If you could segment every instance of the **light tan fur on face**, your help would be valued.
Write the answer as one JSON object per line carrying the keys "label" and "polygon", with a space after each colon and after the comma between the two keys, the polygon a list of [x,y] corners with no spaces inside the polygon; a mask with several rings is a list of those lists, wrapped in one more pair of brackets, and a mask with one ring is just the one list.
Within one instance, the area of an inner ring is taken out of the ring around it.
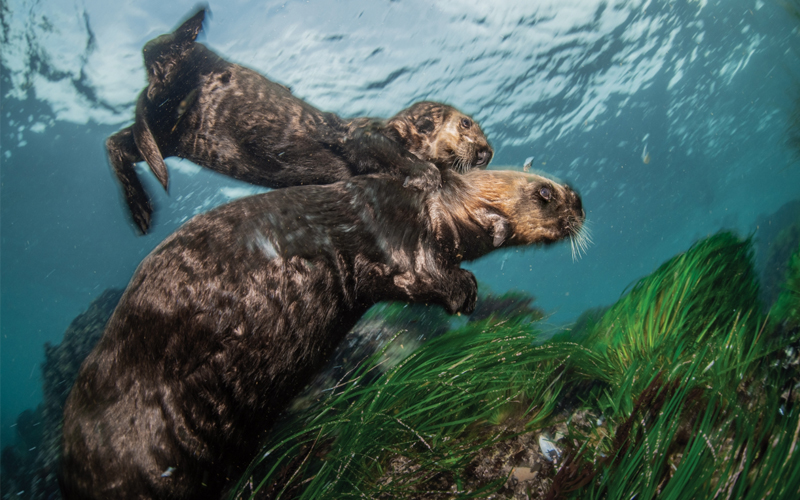
{"label": "light tan fur on face", "polygon": [[472,122],[472,126],[465,130],[461,125],[462,119],[473,120],[455,109],[446,114],[436,133],[429,137],[428,143],[429,153],[433,158],[454,158],[452,168],[461,173],[466,173],[470,169],[478,150],[482,148],[489,148],[489,145],[476,123]]}
{"label": "light tan fur on face", "polygon": [[486,168],[494,152],[480,127],[473,119],[450,106],[428,101],[415,104],[399,113],[387,122],[387,130],[410,151],[422,160],[429,161],[441,168],[451,168],[461,173],[466,172],[473,168]]}
{"label": "light tan fur on face", "polygon": [[[429,207],[435,234],[456,234],[455,244],[463,258],[469,258],[470,246],[480,244],[481,234],[485,239],[482,244],[490,244],[496,247],[551,243],[578,235],[585,219],[580,198],[572,189],[565,185],[561,185],[541,176],[511,171],[491,171],[474,170],[462,175],[455,175],[448,179],[452,188],[444,187],[437,197],[432,197]],[[544,189],[549,190],[549,200],[542,195]]]}

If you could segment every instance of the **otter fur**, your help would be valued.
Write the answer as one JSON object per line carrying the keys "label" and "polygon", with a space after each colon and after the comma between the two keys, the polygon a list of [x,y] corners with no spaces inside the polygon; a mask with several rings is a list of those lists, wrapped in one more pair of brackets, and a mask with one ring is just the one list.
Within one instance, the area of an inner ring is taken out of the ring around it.
{"label": "otter fur", "polygon": [[387,121],[368,118],[343,119],[332,113],[323,112],[294,96],[289,89],[245,67],[228,62],[195,40],[202,27],[206,9],[201,9],[172,33],[160,36],[144,45],[143,53],[149,84],[138,96],[134,124],[109,137],[106,144],[110,164],[123,189],[128,208],[139,231],[146,234],[151,224],[152,204],[135,171],[134,164],[145,160],[164,188],[168,187],[168,171],[163,158],[177,156],[242,181],[273,188],[312,184],[327,184],[368,173],[388,172],[411,177],[421,188],[440,182],[438,169],[453,167],[462,172],[474,168],[486,168],[494,153],[480,127],[474,120],[448,105],[432,102],[420,102],[409,107]]}
{"label": "otter fur", "polygon": [[194,217],[159,245],[138,267],[95,350],[86,359],[65,406],[61,483],[65,498],[147,498],[180,499],[217,497],[257,453],[259,443],[282,410],[324,364],[342,338],[373,304],[387,299],[440,305],[449,313],[473,311],[477,294],[476,279],[459,265],[502,247],[549,244],[578,234],[584,219],[580,198],[572,189],[538,176],[518,172],[473,170],[464,175],[445,169],[441,188],[424,191],[403,188],[403,180],[390,174],[369,174],[329,185],[292,187],[244,198]]}

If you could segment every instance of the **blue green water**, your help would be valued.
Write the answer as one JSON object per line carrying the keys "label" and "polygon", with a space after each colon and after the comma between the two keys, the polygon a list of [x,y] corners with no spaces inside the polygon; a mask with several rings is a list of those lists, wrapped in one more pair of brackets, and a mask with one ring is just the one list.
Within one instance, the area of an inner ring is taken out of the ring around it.
{"label": "blue green water", "polygon": [[[749,235],[761,219],[800,195],[800,168],[786,142],[789,119],[800,94],[800,22],[777,2],[742,0],[655,2],[583,0],[459,1],[213,2],[203,42],[230,60],[255,68],[316,106],[346,116],[390,116],[418,99],[446,101],[477,118],[496,150],[491,168],[520,168],[530,156],[534,167],[571,183],[584,198],[594,242],[582,259],[573,262],[569,246],[498,252],[468,266],[491,290],[521,289],[535,295],[554,330],[588,308],[614,302],[626,286],[701,237],[726,227]],[[161,240],[190,216],[253,190],[250,186],[201,170],[182,160],[171,159],[171,193],[163,193],[150,174],[144,176],[158,208],[153,233],[136,237],[105,159],[104,138],[132,121],[134,100],[146,81],[139,51],[147,40],[173,29],[194,7],[194,2],[10,1],[3,3],[0,205],[0,397],[2,443],[13,439],[16,414],[39,403],[44,342],[58,343],[67,325],[106,287],[124,287],[140,260]]]}

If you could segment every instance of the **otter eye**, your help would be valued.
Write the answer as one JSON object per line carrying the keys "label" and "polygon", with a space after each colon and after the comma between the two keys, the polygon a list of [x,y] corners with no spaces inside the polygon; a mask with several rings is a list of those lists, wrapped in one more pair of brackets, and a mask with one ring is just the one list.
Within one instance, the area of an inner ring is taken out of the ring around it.
{"label": "otter eye", "polygon": [[552,194],[551,190],[547,187],[545,186],[546,187],[541,187],[539,191],[539,195],[546,201],[550,201]]}
{"label": "otter eye", "polygon": [[460,123],[463,129],[469,129],[472,125],[472,121],[468,118],[462,118]]}

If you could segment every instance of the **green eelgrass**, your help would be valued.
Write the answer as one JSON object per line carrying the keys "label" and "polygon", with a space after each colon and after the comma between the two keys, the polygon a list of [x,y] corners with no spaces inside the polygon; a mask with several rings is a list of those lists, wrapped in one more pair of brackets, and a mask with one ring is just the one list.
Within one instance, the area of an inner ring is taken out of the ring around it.
{"label": "green eelgrass", "polygon": [[573,495],[577,498],[800,498],[800,450],[795,450],[800,408],[785,404],[782,393],[787,375],[768,363],[779,346],[764,341],[766,323],[760,316],[749,241],[740,241],[728,233],[722,233],[695,244],[689,251],[672,259],[638,283],[594,324],[583,342],[585,349],[573,357],[572,371],[606,383],[589,397],[587,403],[608,417],[607,436],[584,453],[584,460],[593,464],[592,480]]}
{"label": "green eelgrass", "polygon": [[787,276],[779,296],[770,313],[774,323],[781,322],[784,329],[800,328],[800,248],[798,248],[790,258],[787,272]]}
{"label": "green eelgrass", "polygon": [[[471,481],[466,471],[474,457],[486,447],[511,436],[507,420],[524,421],[514,432],[535,431],[560,421],[568,423],[567,439],[560,441],[566,457],[552,480],[551,496],[582,498],[800,498],[800,408],[790,390],[800,375],[773,362],[774,353],[796,338],[785,338],[783,344],[765,342],[767,323],[760,315],[750,244],[726,232],[701,241],[642,280],[597,320],[587,323],[578,343],[564,340],[563,336],[536,347],[535,325],[512,318],[471,323],[429,341],[395,366],[376,376],[377,369],[386,358],[386,349],[361,364],[350,378],[338,386],[315,408],[275,429],[260,458],[240,483],[237,494],[243,498],[266,492],[270,498],[481,498],[503,487],[506,477],[483,483]],[[572,425],[569,414],[580,409],[603,418],[589,428]]]}
{"label": "green eelgrass", "polygon": [[758,289],[752,264],[751,241],[740,241],[730,233],[720,233],[697,243],[686,252],[669,260],[650,275],[640,281],[605,314],[585,343],[604,358],[596,377],[611,381],[616,377],[624,377],[634,360],[661,356],[667,359],[683,352],[692,352],[694,346],[707,342],[715,334],[729,331],[734,324],[741,324],[743,334],[749,334],[755,325],[753,308],[758,302]]}
{"label": "green eelgrass", "polygon": [[[684,366],[681,374],[671,380],[662,377],[663,371],[653,377],[648,388],[639,397],[648,396],[625,420],[621,414],[611,418],[619,421],[609,426],[617,431],[615,442],[601,449],[614,448],[615,454],[608,457],[594,457],[597,480],[575,494],[574,498],[652,498],[673,499],[696,498],[800,498],[800,450],[797,446],[800,429],[800,407],[785,407],[780,387],[780,377],[761,366],[757,377],[744,378],[744,387],[739,376],[730,377],[718,386],[695,383],[705,372],[716,371],[701,362],[709,348],[704,346],[692,362]],[[749,364],[761,364],[754,357]],[[751,352],[759,349],[754,343]]]}
{"label": "green eelgrass", "polygon": [[[483,429],[479,422],[497,422],[514,407],[531,423],[541,422],[551,413],[557,401],[563,352],[557,347],[533,346],[531,333],[520,326],[510,329],[484,322],[469,324],[430,341],[396,366],[373,380],[368,377],[370,371],[380,365],[384,352],[379,353],[359,368],[353,379],[324,402],[321,411],[309,413],[303,420],[302,430],[293,432],[294,426],[283,426],[272,438],[258,466],[268,473],[258,484],[247,482],[243,497],[277,482],[282,490],[297,498],[400,497],[424,492],[434,478],[444,475],[459,475],[477,451],[499,438]],[[393,473],[388,457],[402,457],[407,471],[402,478]],[[371,484],[367,495],[364,478],[382,479]],[[461,497],[479,497],[485,492],[479,489]],[[324,445],[324,461],[311,456],[322,449]],[[290,477],[280,476],[281,468],[291,468]],[[301,449],[309,459],[296,460]],[[372,380],[365,387],[359,383],[362,379]],[[293,490],[302,483],[302,492]]]}

